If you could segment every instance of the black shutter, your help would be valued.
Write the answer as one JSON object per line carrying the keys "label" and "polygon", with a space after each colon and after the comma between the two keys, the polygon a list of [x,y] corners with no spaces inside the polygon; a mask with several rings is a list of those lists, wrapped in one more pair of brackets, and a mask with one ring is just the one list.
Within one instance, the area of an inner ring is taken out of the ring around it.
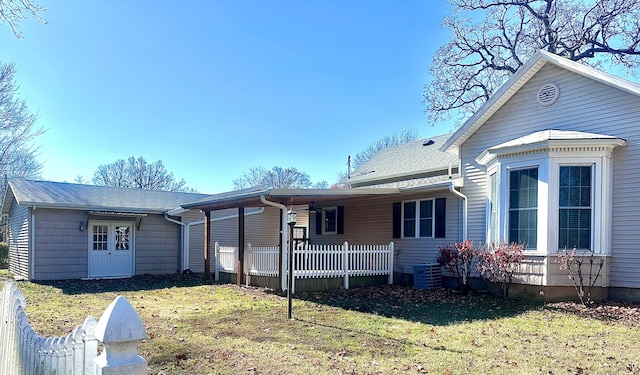
{"label": "black shutter", "polygon": [[337,234],[344,234],[344,206],[338,206],[337,209],[337,216],[336,220]]}
{"label": "black shutter", "polygon": [[395,238],[401,238],[401,203],[399,202],[395,202],[393,203],[392,226],[392,233],[393,233],[392,237]]}
{"label": "black shutter", "polygon": [[437,198],[435,201],[435,238],[446,238],[446,198]]}
{"label": "black shutter", "polygon": [[322,235],[322,213],[319,211],[318,210],[315,214],[315,218],[316,222],[315,221],[316,228],[315,226],[316,235]]}

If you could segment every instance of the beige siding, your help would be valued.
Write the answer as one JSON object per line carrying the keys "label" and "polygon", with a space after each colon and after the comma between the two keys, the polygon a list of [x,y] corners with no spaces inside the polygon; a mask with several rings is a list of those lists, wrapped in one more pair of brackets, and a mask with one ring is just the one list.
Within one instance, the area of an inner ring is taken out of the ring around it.
{"label": "beige siding", "polygon": [[[279,244],[280,210],[273,207],[266,207],[262,213],[245,216],[245,242],[257,246],[275,246]],[[222,245],[229,246],[237,246],[238,240],[238,224],[237,209],[212,211],[211,235],[212,251],[214,242],[218,242]],[[200,273],[204,272],[204,224],[196,224],[189,227],[189,269],[194,272]],[[191,210],[183,215],[183,221],[190,222],[204,220],[204,214]],[[246,214],[255,212],[256,208],[246,208]],[[224,217],[230,217],[223,220],[218,220]]]}
{"label": "beige siding", "polygon": [[[462,236],[460,219],[461,205],[460,199],[448,192],[443,191],[429,194],[418,194],[378,198],[361,199],[327,204],[322,205],[326,207],[344,206],[344,235],[316,235],[315,228],[316,224],[314,218],[309,219],[309,225],[311,236],[311,242],[315,244],[338,244],[347,241],[352,244],[387,244],[393,241],[395,245],[395,272],[413,273],[413,265],[424,263],[434,263],[440,247],[461,240]],[[436,198],[446,197],[446,238],[426,238],[392,239],[392,203],[408,200]]]}
{"label": "beige siding", "polygon": [[[615,149],[614,156],[612,257],[611,261],[610,284],[616,287],[640,287],[640,272],[636,272],[640,264],[640,252],[637,245],[637,224],[640,220],[640,192],[637,188],[638,176],[637,166],[640,161],[640,98],[615,88],[553,66],[547,65],[513,96],[500,110],[463,144],[460,155],[465,177],[463,192],[469,197],[469,238],[480,240],[485,240],[485,169],[475,163],[475,158],[486,148],[538,131],[547,129],[570,130],[598,133],[621,137],[628,140],[628,145]],[[547,107],[540,106],[536,100],[537,91],[542,84],[552,82],[559,86],[560,96],[554,105]]]}
{"label": "beige siding", "polygon": [[13,200],[9,215],[8,240],[9,262],[9,270],[16,276],[27,279],[29,278],[29,217],[30,211],[28,207],[18,205],[15,200]]}

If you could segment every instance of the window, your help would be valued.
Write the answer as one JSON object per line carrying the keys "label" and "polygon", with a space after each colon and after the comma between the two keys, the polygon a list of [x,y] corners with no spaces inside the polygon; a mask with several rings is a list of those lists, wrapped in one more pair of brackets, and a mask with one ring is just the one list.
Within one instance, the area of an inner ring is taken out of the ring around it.
{"label": "window", "polygon": [[331,209],[327,209],[323,210],[324,218],[324,233],[336,233],[336,228],[337,220],[336,209],[334,208],[329,208]]}
{"label": "window", "polygon": [[433,200],[427,200],[413,201],[403,202],[403,238],[420,237],[433,237],[434,213],[434,207]]}
{"label": "window", "polygon": [[558,247],[570,249],[574,248],[581,249],[591,249],[591,227],[592,205],[592,170],[591,166],[559,166],[559,200],[558,202],[559,210]]}
{"label": "window", "polygon": [[108,250],[108,226],[104,225],[93,225],[92,244],[92,250]]}
{"label": "window", "polygon": [[526,249],[534,249],[537,247],[538,185],[538,167],[526,169],[512,170],[509,174],[510,181],[509,188],[509,243],[520,243],[525,245]]}

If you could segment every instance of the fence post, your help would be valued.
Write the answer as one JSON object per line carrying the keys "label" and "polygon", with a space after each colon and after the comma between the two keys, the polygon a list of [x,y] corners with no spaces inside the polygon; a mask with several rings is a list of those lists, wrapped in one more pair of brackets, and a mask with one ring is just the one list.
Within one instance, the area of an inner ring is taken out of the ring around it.
{"label": "fence post", "polygon": [[344,274],[343,285],[345,289],[349,289],[349,256],[348,252],[349,246],[347,241],[346,240],[343,244],[343,270]]}
{"label": "fence post", "polygon": [[394,243],[392,240],[389,245],[389,264],[388,262],[389,273],[388,284],[393,284],[394,262]]}
{"label": "fence post", "polygon": [[96,366],[96,375],[147,375],[147,361],[138,355],[137,348],[140,340],[148,338],[143,324],[140,318],[126,298],[119,295],[107,308],[97,323],[95,334],[96,339],[104,344],[104,352],[94,359]]}
{"label": "fence post", "polygon": [[215,256],[214,265],[214,279],[215,281],[219,281],[219,260],[220,254],[219,243],[216,241],[214,245],[214,252]]}

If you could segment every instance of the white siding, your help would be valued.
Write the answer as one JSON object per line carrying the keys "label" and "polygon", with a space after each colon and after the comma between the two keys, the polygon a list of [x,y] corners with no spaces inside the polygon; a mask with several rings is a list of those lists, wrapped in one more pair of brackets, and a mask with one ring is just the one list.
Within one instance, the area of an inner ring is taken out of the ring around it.
{"label": "white siding", "polygon": [[29,278],[29,215],[30,211],[28,207],[18,205],[15,200],[13,200],[9,215],[8,240],[9,264],[9,271],[17,276],[27,279]]}
{"label": "white siding", "polygon": [[[412,265],[435,262],[440,247],[462,240],[461,221],[461,200],[447,191],[407,195],[379,198],[360,199],[341,202],[322,203],[326,207],[344,206],[344,235],[328,234],[316,235],[315,228],[316,224],[314,218],[310,218],[309,223],[311,242],[315,244],[339,244],[347,241],[351,244],[387,244],[393,241],[395,245],[395,271],[409,274],[413,273]],[[408,200],[439,198],[446,198],[446,238],[424,238],[396,239],[392,238],[393,203]]]}
{"label": "white siding", "polygon": [[[616,287],[640,287],[640,272],[636,272],[640,264],[640,252],[637,245],[637,224],[640,220],[640,191],[636,188],[639,178],[637,166],[640,161],[640,98],[623,91],[551,65],[546,65],[491,118],[461,146],[460,154],[465,181],[463,191],[469,198],[469,238],[480,240],[485,240],[485,168],[475,163],[475,158],[486,148],[538,131],[547,129],[570,130],[605,134],[628,139],[628,146],[617,148],[614,153],[613,182],[613,234],[610,285]],[[537,91],[541,85],[552,81],[559,86],[560,94],[558,101],[553,106],[543,107],[536,100]]]}

